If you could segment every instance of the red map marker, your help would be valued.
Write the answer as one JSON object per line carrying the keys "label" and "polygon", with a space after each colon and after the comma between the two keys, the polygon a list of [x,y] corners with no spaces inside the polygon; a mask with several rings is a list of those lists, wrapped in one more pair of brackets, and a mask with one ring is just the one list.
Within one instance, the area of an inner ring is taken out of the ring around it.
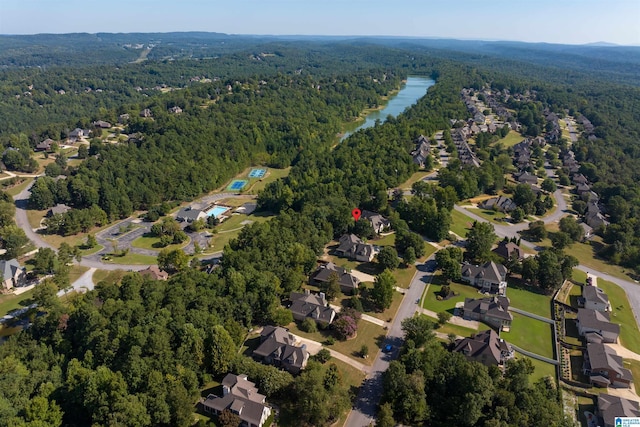
{"label": "red map marker", "polygon": [[351,211],[352,215],[356,222],[357,221],[358,221],[361,216],[361,213],[360,209],[356,208]]}

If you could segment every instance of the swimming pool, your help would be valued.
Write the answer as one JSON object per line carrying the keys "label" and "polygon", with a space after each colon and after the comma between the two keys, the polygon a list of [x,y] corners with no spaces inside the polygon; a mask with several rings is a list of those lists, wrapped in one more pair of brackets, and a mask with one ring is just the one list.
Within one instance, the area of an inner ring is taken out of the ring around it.
{"label": "swimming pool", "polygon": [[266,173],[266,169],[262,168],[255,168],[251,170],[248,175],[249,178],[254,178],[258,179],[263,178]]}
{"label": "swimming pool", "polygon": [[208,216],[213,216],[216,218],[228,211],[231,208],[224,206],[214,206],[213,208],[206,212],[207,217]]}
{"label": "swimming pool", "polygon": [[247,185],[248,181],[246,180],[233,180],[226,189],[233,191],[239,191],[241,190]]}

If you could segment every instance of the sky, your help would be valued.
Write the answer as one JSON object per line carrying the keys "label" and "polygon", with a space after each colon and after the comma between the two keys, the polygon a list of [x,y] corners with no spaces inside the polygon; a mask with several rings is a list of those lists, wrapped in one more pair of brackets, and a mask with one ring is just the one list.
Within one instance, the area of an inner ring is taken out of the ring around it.
{"label": "sky", "polygon": [[640,0],[234,0],[230,1],[206,0],[0,0],[0,34],[22,34],[88,32],[143,32],[206,31],[233,34],[284,35],[380,35],[537,42],[576,44],[606,42],[627,45],[640,45]]}

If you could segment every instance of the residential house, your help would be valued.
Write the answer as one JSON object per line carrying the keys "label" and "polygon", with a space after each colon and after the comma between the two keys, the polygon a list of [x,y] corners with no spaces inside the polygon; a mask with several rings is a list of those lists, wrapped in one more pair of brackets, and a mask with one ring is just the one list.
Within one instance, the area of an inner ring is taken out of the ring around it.
{"label": "residential house", "polygon": [[361,218],[369,221],[374,229],[375,233],[380,234],[386,229],[390,228],[391,224],[389,220],[378,213],[366,210],[362,210],[361,214]]}
{"label": "residential house", "polygon": [[364,243],[360,238],[352,234],[344,234],[339,240],[339,244],[335,251],[336,255],[363,262],[368,262],[372,261],[375,255],[375,251],[373,245]]}
{"label": "residential house", "polygon": [[112,127],[111,123],[105,121],[99,120],[98,121],[94,121],[93,124],[96,128],[107,129],[108,129]]}
{"label": "residential house", "polygon": [[494,330],[490,329],[475,334],[470,337],[456,340],[454,351],[464,354],[469,360],[478,362],[488,366],[497,366],[502,365],[508,360],[514,357],[514,352],[510,345],[502,339],[499,336]]}
{"label": "residential house", "polygon": [[[590,211],[588,210],[583,219],[586,224],[595,229],[608,226],[610,223],[605,217],[599,210],[599,207],[597,211]],[[589,204],[588,207],[591,206],[598,206],[594,204]]]}
{"label": "residential house", "polygon": [[481,208],[492,210],[497,210],[503,212],[510,212],[516,209],[518,207],[513,200],[504,196],[500,196],[484,200],[480,205]]}
{"label": "residential house", "polygon": [[173,114],[180,114],[184,111],[178,106],[170,107],[168,111]]}
{"label": "residential house", "polygon": [[492,251],[504,259],[507,260],[511,259],[520,260],[524,259],[524,251],[515,243],[508,241],[502,241],[499,242],[498,246],[494,249]]}
{"label": "residential house", "polygon": [[514,174],[514,177],[518,183],[524,184],[535,185],[538,183],[538,178],[535,176],[525,171],[517,174]]}
{"label": "residential house", "polygon": [[306,345],[296,346],[294,336],[288,332],[286,328],[271,326],[265,326],[260,335],[260,340],[261,344],[253,351],[253,356],[268,364],[283,368],[292,374],[296,374],[306,367],[309,357],[309,353],[306,349]]}
{"label": "residential house", "polygon": [[331,280],[331,276],[335,275],[341,290],[345,294],[353,294],[357,291],[360,281],[360,280],[351,274],[345,269],[330,262],[317,267],[319,268],[310,276],[310,284],[321,286]]}
{"label": "residential house", "polygon": [[581,196],[584,194],[591,192],[591,187],[587,184],[577,184],[575,188],[576,193],[580,196]]}
{"label": "residential house", "polygon": [[147,268],[138,272],[142,275],[150,278],[153,280],[160,280],[165,281],[169,279],[169,275],[166,271],[162,270],[156,265],[152,265]]}
{"label": "residential house", "polygon": [[640,402],[627,399],[603,393],[599,393],[597,402],[599,421],[598,425],[604,427],[616,427],[615,419],[621,417],[640,417]]}
{"label": "residential house", "polygon": [[587,224],[583,222],[580,222],[579,225],[583,228],[584,234],[583,241],[589,240],[593,235],[593,228]]}
{"label": "residential house", "polygon": [[411,156],[413,157],[413,161],[420,167],[424,167],[427,158],[430,154],[430,144],[428,139],[425,136],[421,135],[413,142],[416,144],[416,148],[411,152]]}
{"label": "residential house", "polygon": [[493,297],[478,299],[466,298],[463,307],[463,317],[467,319],[485,322],[489,325],[508,332],[512,321],[514,317],[508,312],[509,302],[508,298],[501,296],[495,296]]}
{"label": "residential house", "polygon": [[584,353],[583,373],[589,376],[589,380],[592,385],[600,387],[605,387],[612,386],[618,388],[629,388],[633,379],[631,371],[623,367],[623,359],[611,348],[599,343],[587,343],[587,349]]}
{"label": "residential house", "polygon": [[140,111],[140,117],[147,118],[148,118],[152,117],[152,113],[150,109],[146,108]]}
{"label": "residential house", "polygon": [[68,134],[68,138],[69,142],[73,143],[84,137],[88,137],[89,136],[89,132],[79,128],[76,128]]}
{"label": "residential house", "polygon": [[177,221],[191,223],[197,220],[207,218],[206,214],[203,210],[190,207],[187,207],[182,209],[177,213],[176,218]]}
{"label": "residential house", "polygon": [[505,294],[507,286],[506,278],[507,270],[503,265],[490,261],[481,266],[478,266],[467,263],[463,264],[461,274],[461,279],[466,282],[480,289],[481,292],[501,295]]}
{"label": "residential house", "polygon": [[585,308],[578,308],[577,323],[579,334],[587,339],[588,342],[612,343],[616,343],[620,332],[620,325],[610,322],[610,317],[608,313]]}
{"label": "residential house", "polygon": [[15,258],[10,260],[0,260],[0,271],[3,275],[2,282],[2,290],[7,291],[12,289],[15,287],[19,287],[24,285],[26,281],[26,269],[20,265]]}
{"label": "residential house", "polygon": [[48,214],[46,215],[50,217],[56,215],[61,215],[71,210],[72,209],[68,206],[64,204],[58,204],[49,209]]}
{"label": "residential house", "polygon": [[326,324],[331,324],[335,318],[336,314],[335,310],[328,305],[324,293],[315,294],[311,294],[308,289],[303,293],[292,292],[290,296],[291,304],[289,308],[295,320],[301,321],[308,317],[309,317],[319,323]]}
{"label": "residential house", "polygon": [[583,184],[588,184],[588,180],[583,174],[579,173],[575,175],[574,175],[571,180],[572,181],[574,185]]}
{"label": "residential house", "polygon": [[580,305],[587,309],[599,311],[604,312],[611,311],[611,305],[608,297],[606,293],[601,289],[595,286],[584,285],[582,291],[582,297],[579,301]]}
{"label": "residential house", "polygon": [[127,113],[119,115],[118,120],[119,123],[122,124],[126,123],[129,121],[130,117],[131,116]]}
{"label": "residential house", "polygon": [[209,394],[206,399],[202,402],[202,406],[205,412],[220,415],[223,410],[227,409],[240,417],[242,427],[263,427],[271,414],[271,408],[266,403],[266,397],[258,393],[255,383],[248,381],[247,375],[241,375],[227,374],[222,382],[223,396],[217,396],[213,394]]}
{"label": "residential house", "polygon": [[52,145],[56,142],[51,139],[49,138],[48,138],[43,141],[37,144],[35,148],[35,151],[42,151],[51,152],[52,148]]}

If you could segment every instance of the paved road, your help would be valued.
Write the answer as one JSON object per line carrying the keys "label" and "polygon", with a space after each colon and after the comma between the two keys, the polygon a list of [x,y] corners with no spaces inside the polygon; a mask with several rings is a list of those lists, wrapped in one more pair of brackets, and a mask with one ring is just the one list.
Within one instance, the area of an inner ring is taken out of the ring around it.
{"label": "paved road", "polygon": [[68,292],[75,291],[83,293],[94,289],[93,275],[97,268],[91,268],[78,278],[71,286],[72,289],[60,290],[57,294],[59,298]]}
{"label": "paved road", "polygon": [[569,131],[571,142],[573,143],[577,142],[577,132],[572,123],[569,119],[565,119],[565,122]]}
{"label": "paved road", "polygon": [[345,424],[346,427],[367,427],[374,421],[377,407],[383,392],[382,381],[382,374],[388,367],[390,362],[397,357],[398,348],[402,345],[404,335],[401,329],[401,322],[405,319],[413,316],[419,307],[415,302],[421,298],[427,283],[431,281],[431,273],[427,273],[425,264],[420,264],[416,273],[413,278],[409,289],[407,289],[401,304],[387,334],[383,347],[388,344],[393,345],[393,351],[389,353],[379,351],[370,371],[361,387],[353,409],[350,413]]}

